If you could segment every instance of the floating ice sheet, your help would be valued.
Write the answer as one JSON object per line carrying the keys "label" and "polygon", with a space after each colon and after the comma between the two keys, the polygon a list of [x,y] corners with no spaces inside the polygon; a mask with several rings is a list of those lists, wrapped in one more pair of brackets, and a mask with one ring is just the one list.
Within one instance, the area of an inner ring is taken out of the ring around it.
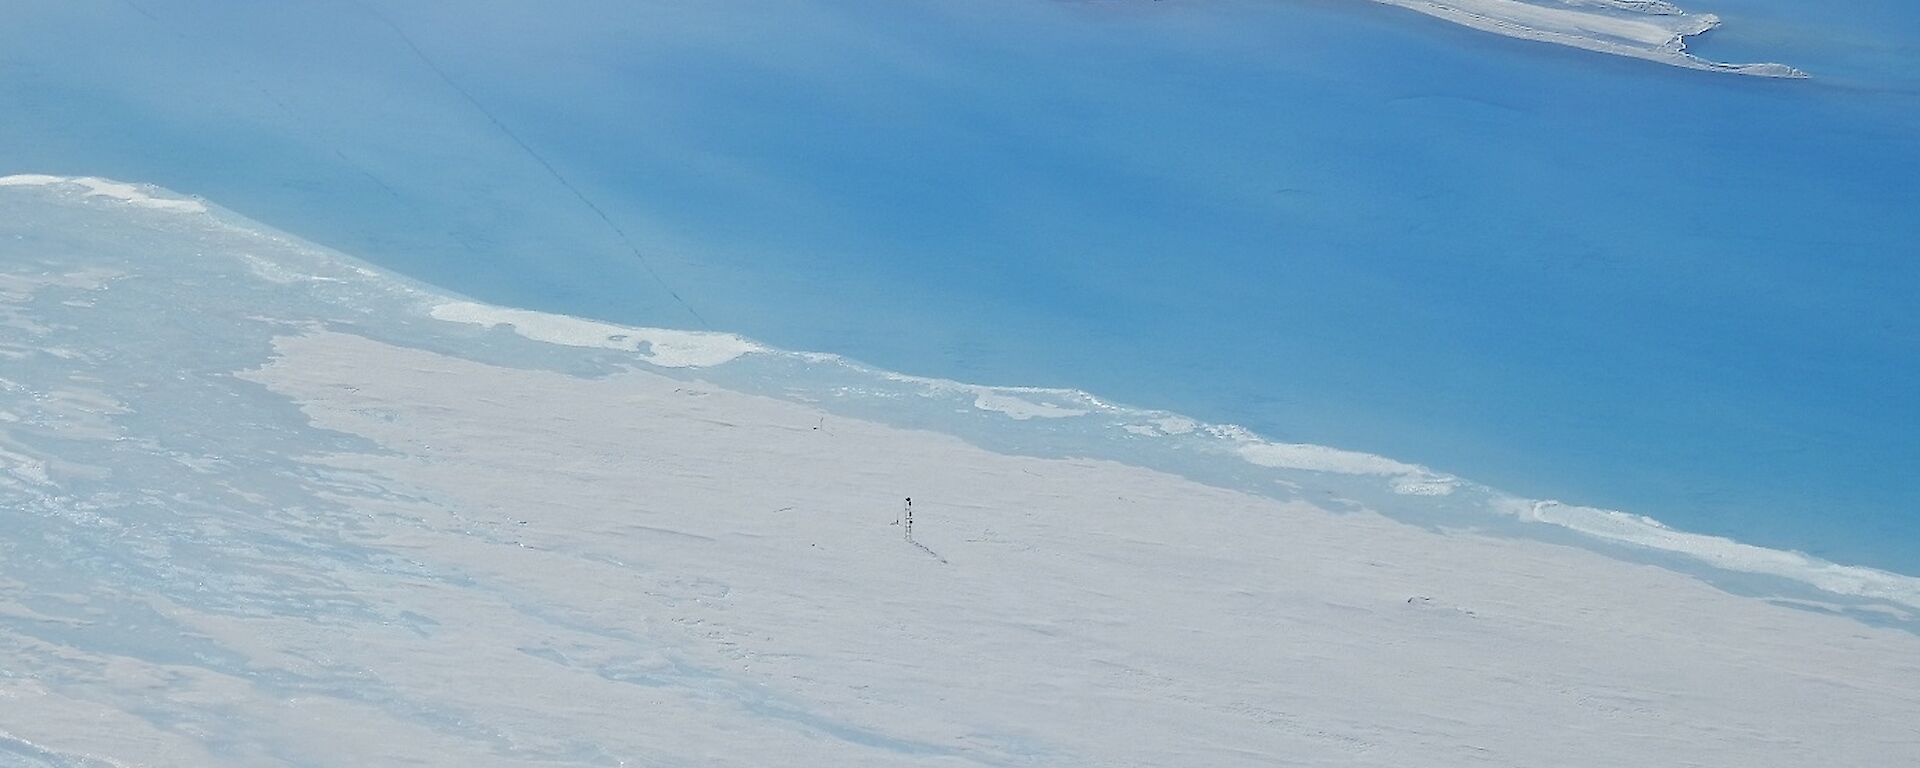
{"label": "floating ice sheet", "polygon": [[1766,77],[1803,78],[1807,74],[1787,65],[1775,63],[1738,64],[1717,62],[1697,57],[1686,50],[1686,39],[1717,27],[1721,20],[1713,14],[1691,13],[1663,0],[1375,0],[1488,32],[1690,68]]}
{"label": "floating ice sheet", "polygon": [[[1878,765],[1912,754],[1920,694],[1914,579],[1675,531],[1639,516],[1514,499],[1435,470],[1354,452],[1285,443],[1065,390],[984,387],[878,372],[835,357],[779,351],[731,337],[612,326],[462,302],[221,212],[138,202],[180,200],[155,188],[0,182],[0,349],[16,353],[0,370],[0,647],[0,756],[30,765],[528,765],[1270,765],[1279,761],[1438,765],[1519,764]],[[895,524],[909,495],[916,513],[912,540]]]}

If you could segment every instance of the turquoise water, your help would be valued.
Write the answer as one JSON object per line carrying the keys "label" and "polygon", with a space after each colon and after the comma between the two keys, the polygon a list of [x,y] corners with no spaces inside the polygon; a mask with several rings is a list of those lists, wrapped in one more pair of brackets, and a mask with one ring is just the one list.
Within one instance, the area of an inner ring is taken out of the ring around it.
{"label": "turquoise water", "polygon": [[[1917,326],[1914,199],[1920,199],[1920,10],[1890,2],[1818,6],[1752,0],[1694,4],[1730,20],[1696,47],[1710,58],[1783,61],[1814,73],[1811,82],[1777,82],[1685,71],[1486,35],[1363,2],[993,2],[656,4],[573,2],[528,11],[503,3],[274,3],[154,1],[65,3],[0,30],[0,169],[133,178],[188,192],[397,271],[483,300],[633,323],[732,330],[782,347],[837,352],[892,370],[964,380],[1073,387],[1292,440],[1340,446],[1430,465],[1513,492],[1648,514],[1678,527],[1910,573],[1920,572]],[[647,255],[645,265],[542,162],[590,199]]]}

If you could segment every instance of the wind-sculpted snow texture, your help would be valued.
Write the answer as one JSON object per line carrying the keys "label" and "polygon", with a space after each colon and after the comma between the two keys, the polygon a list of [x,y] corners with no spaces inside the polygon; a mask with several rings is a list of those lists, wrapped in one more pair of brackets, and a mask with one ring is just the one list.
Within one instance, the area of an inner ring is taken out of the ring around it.
{"label": "wind-sculpted snow texture", "polygon": [[1733,64],[1707,60],[1686,52],[1686,39],[1717,27],[1721,20],[1713,14],[1691,13],[1663,0],[1375,0],[1488,32],[1617,55],[1640,58],[1683,67],[1765,77],[1804,78],[1805,72],[1779,63]]}
{"label": "wind-sculpted snow texture", "polygon": [[[1068,766],[1903,765],[1920,751],[1920,645],[1912,579],[1668,530],[1637,516],[1511,499],[1434,470],[1336,449],[1271,443],[1244,432],[1059,391],[982,387],[875,372],[833,357],[780,352],[728,335],[625,328],[470,303],[386,276],[189,199],[117,182],[9,176],[0,189],[0,765],[230,765]],[[910,542],[894,524],[908,495],[916,514]]]}

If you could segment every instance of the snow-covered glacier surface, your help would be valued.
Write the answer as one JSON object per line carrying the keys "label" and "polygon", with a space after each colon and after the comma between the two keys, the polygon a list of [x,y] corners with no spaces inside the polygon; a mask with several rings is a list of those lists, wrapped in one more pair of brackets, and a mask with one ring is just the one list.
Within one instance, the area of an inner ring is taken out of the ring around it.
{"label": "snow-covered glacier surface", "polygon": [[1717,27],[1721,21],[1715,14],[1690,12],[1664,0],[1375,0],[1488,32],[1600,52],[1650,60],[1683,67],[1757,76],[1795,78],[1807,77],[1803,71],[1781,63],[1723,63],[1702,58],[1686,51],[1686,39]]}
{"label": "snow-covered glacier surface", "polygon": [[837,357],[776,350],[733,335],[627,327],[480,304],[399,279],[193,199],[111,180],[12,175],[0,188],[0,765],[874,765],[1898,765],[1920,751],[1920,585],[1912,578],[1676,531],[1635,515],[1512,498],[1439,470],[1334,448],[1269,442],[1246,431],[1056,390],[984,387],[875,371]]}

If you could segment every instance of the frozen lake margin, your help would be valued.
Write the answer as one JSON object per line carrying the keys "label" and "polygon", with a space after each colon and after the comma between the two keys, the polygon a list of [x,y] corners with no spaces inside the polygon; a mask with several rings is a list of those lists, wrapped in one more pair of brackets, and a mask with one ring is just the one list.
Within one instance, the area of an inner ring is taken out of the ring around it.
{"label": "frozen lake margin", "polygon": [[[987,418],[1002,436],[1043,436],[1116,411],[1062,394],[877,375],[822,391],[807,376],[848,370],[835,357],[782,353],[724,334],[624,327],[462,301],[159,189],[96,179],[0,176],[0,659],[0,764],[32,766],[165,765],[1266,766],[1286,763],[1391,766],[1692,764],[1706,766],[1898,765],[1920,750],[1920,644],[1910,591],[1877,602],[1882,624],[1847,615],[1843,602],[1744,595],[1687,574],[1552,542],[1390,518],[1385,509],[1443,509],[1478,493],[1458,479],[1377,457],[1221,435],[1170,414],[1127,421],[1129,441],[1231,446],[1272,488],[1259,494],[1100,458],[998,452],[912,418]],[[1829,571],[1821,590],[1905,589],[1901,576]],[[899,523],[909,494],[917,520],[909,535]],[[1732,563],[1756,553],[1714,550]]]}
{"label": "frozen lake margin", "polygon": [[1713,14],[1691,13],[1663,0],[1402,0],[1374,0],[1382,3],[1412,10],[1469,27],[1506,36],[1643,59],[1688,68],[1773,78],[1806,78],[1806,72],[1778,63],[1733,64],[1711,61],[1686,52],[1686,39],[1717,27],[1721,20]]}

